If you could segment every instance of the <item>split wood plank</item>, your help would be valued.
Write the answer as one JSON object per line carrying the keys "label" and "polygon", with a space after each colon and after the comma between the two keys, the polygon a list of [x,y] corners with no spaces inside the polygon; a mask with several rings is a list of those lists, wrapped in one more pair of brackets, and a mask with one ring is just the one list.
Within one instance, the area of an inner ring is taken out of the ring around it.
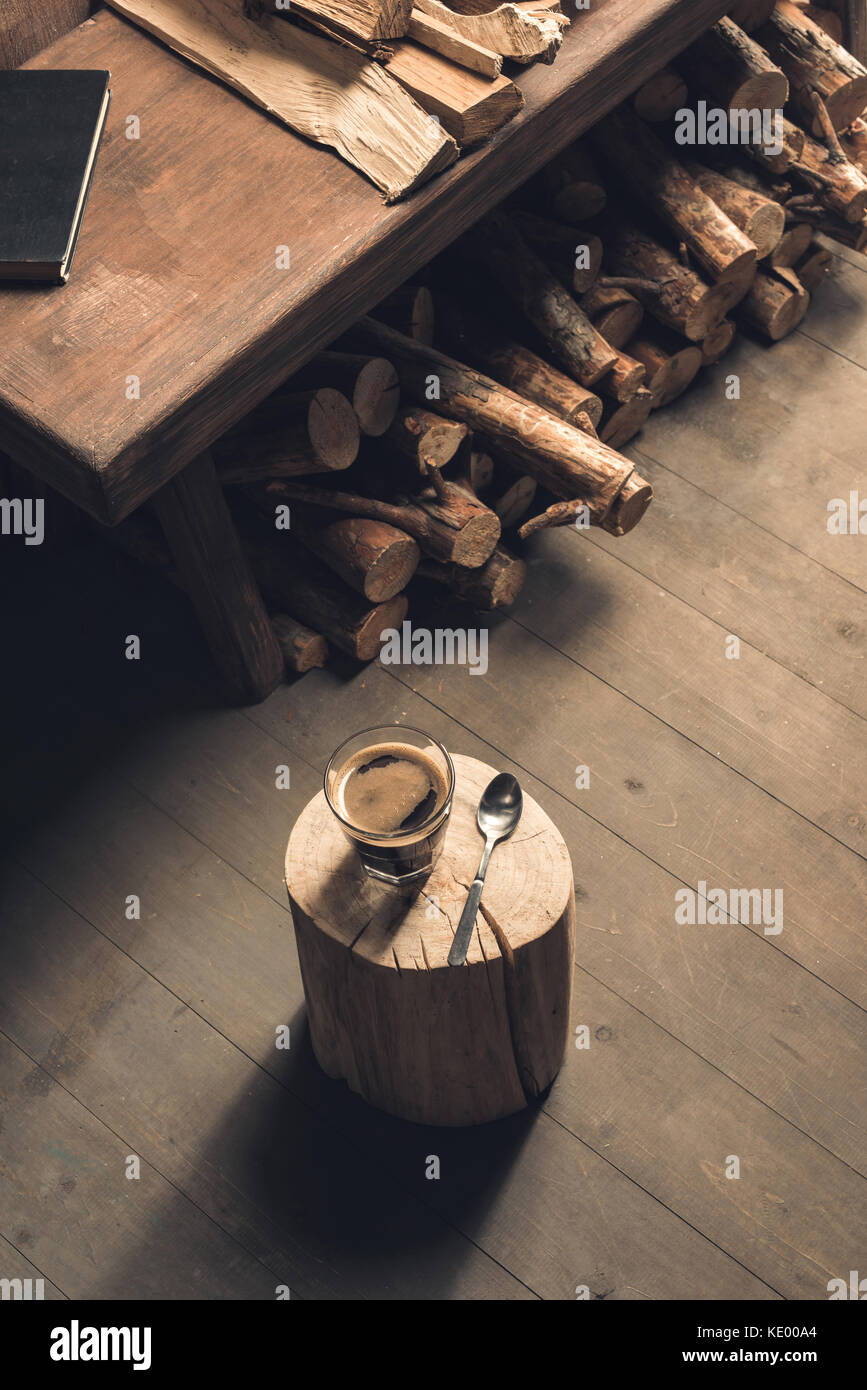
{"label": "split wood plank", "polygon": [[322,24],[345,36],[367,42],[400,38],[408,32],[412,0],[292,0],[287,8],[275,10],[276,15],[287,19],[296,14]]}
{"label": "split wood plank", "polygon": [[236,0],[110,0],[115,9],[309,139],[331,147],[374,182],[389,203],[402,198],[453,162],[459,153],[453,140],[425,119],[417,105],[389,78],[381,65],[371,62],[354,48],[292,26],[270,15],[249,20]]}
{"label": "split wood plank", "polygon": [[569,22],[561,14],[542,10],[529,11],[510,3],[493,6],[490,10],[476,13],[459,13],[438,0],[417,0],[417,8],[464,38],[496,53],[520,63],[529,63],[539,59],[547,64],[553,62],[563,40],[563,30]]}
{"label": "split wood plank", "polygon": [[407,35],[417,43],[466,68],[490,79],[498,78],[502,72],[502,56],[466,38],[441,20],[414,7],[411,13]]}
{"label": "split wood plank", "polygon": [[472,145],[488,138],[516,115],[523,105],[523,97],[519,88],[507,77],[499,76],[490,80],[451,61],[411,40],[400,40],[393,45],[393,53],[386,70],[424,109],[434,115],[460,146]]}

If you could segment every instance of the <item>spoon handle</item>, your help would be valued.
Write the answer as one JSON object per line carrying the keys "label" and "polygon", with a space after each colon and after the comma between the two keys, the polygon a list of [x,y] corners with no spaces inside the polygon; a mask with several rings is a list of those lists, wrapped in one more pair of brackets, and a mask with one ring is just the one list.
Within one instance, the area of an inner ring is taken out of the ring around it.
{"label": "spoon handle", "polygon": [[468,894],[448,957],[448,965],[457,966],[464,964],[468,952],[484,885],[489,860],[495,841],[487,840],[476,877],[470,887]]}

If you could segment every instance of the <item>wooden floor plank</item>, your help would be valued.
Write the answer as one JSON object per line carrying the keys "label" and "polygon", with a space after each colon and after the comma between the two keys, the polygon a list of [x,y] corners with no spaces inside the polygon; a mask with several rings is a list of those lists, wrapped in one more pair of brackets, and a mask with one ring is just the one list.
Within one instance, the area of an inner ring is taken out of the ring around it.
{"label": "wooden floor plank", "polygon": [[[797,330],[800,335],[835,352],[862,368],[867,369],[867,324],[864,313],[864,306],[867,295],[867,259],[859,253],[852,253],[854,259],[860,259],[861,264],[857,265],[836,255],[830,271],[813,296],[808,316]],[[864,413],[863,394],[867,389],[866,383],[860,398],[852,401],[852,407]]]}
{"label": "wooden floor plank", "polygon": [[[863,489],[864,409],[864,370],[799,333],[769,348],[742,338],[724,360],[703,374],[691,390],[669,409],[652,415],[641,435],[640,454],[656,460],[782,540],[863,590],[867,589],[867,560],[860,535],[831,535],[827,529],[829,500],[848,497],[850,489]],[[740,376],[740,400],[726,400],[726,380],[733,374]],[[654,505],[666,505],[663,491]]]}
{"label": "wooden floor plank", "polygon": [[[438,1192],[451,1195],[439,1205],[452,1220],[459,1216],[494,1260],[457,1235],[429,1210],[431,1188],[423,1176],[434,1133],[405,1125],[400,1160],[380,1145],[364,1158],[345,1115],[345,1089],[321,1078],[297,1023],[303,997],[297,963],[284,961],[291,938],[282,915],[284,976],[277,971],[278,955],[256,979],[258,1005],[226,984],[223,1001],[234,998],[232,1023],[237,1032],[245,1010],[258,1020],[257,1068],[203,1022],[211,999],[196,997],[205,985],[171,948],[176,931],[161,902],[150,897],[144,941],[133,928],[128,945],[174,978],[194,976],[192,1008],[80,917],[46,901],[46,890],[18,881],[5,905],[17,912],[24,898],[39,914],[34,947],[14,962],[6,988],[12,996],[0,1019],[34,1048],[88,1107],[97,1107],[204,1208],[218,1210],[224,1223],[271,1264],[285,1260],[287,1282],[298,1288],[294,1253],[283,1248],[288,1227],[317,1242],[307,1258],[350,1273],[368,1297],[532,1298],[529,1279],[538,1280],[543,1297],[570,1298],[576,1282],[615,1284],[618,1297],[635,1297],[635,1287],[658,1287],[660,1297],[686,1298],[700,1285],[703,1297],[772,1298],[771,1290],[559,1126],[528,1113],[503,1126],[482,1128],[466,1145],[476,1152],[475,1183],[484,1153],[488,1178],[474,1195],[468,1171],[448,1166]],[[323,1091],[339,1098],[328,1113],[342,1119],[340,1130],[323,1124],[292,1099],[299,1090],[320,1109]],[[273,1020],[291,1017],[294,1052],[281,1056],[273,1046]],[[65,963],[71,951],[99,978],[99,990],[70,977]],[[39,952],[41,1009],[29,1005],[31,952]],[[567,1197],[556,1209],[537,1200],[550,1180],[561,1182]],[[184,918],[208,923],[211,905],[198,909],[191,901]],[[190,900],[202,889],[204,875],[195,875],[187,885]],[[357,1210],[358,1184],[363,1185],[369,1219]],[[153,1074],[142,1074],[141,1055],[148,1048]],[[394,1178],[419,1194],[401,1199]],[[507,1261],[523,1282],[511,1279],[498,1266]],[[235,953],[240,957],[249,934],[249,922]],[[568,1190],[576,1169],[586,1179]],[[263,905],[257,902],[250,920],[259,920]],[[65,973],[66,990],[51,987]]]}
{"label": "wooden floor plank", "polygon": [[742,640],[738,660],[726,659],[727,629],[636,571],[617,554],[584,543],[578,535],[565,529],[546,533],[530,561],[527,583],[509,616],[760,787],[859,854],[867,852],[867,726],[864,721]]}
{"label": "wooden floor plank", "polygon": [[[0,1279],[31,1281],[30,1291],[32,1298],[36,1298],[41,1290],[41,1296],[46,1301],[67,1301],[67,1296],[54,1284],[13,1245],[0,1234]],[[24,1228],[23,1232],[29,1244],[32,1238],[30,1233]]]}
{"label": "wooden floor plank", "polygon": [[[4,1007],[0,1052],[0,1072],[2,1076],[4,1181],[0,1193],[0,1229],[19,1246],[25,1245],[36,1266],[72,1299],[274,1299],[277,1278],[150,1165],[143,1154],[139,1179],[126,1178],[128,1156],[138,1155],[128,1136],[115,1133],[67,1091],[68,1069],[57,1055],[44,1066],[4,1034],[8,1013]],[[112,1000],[101,999],[104,1015],[111,1012]]]}
{"label": "wooden floor plank", "polygon": [[[405,1197],[355,1146],[335,1144],[333,1132],[152,976],[24,870],[9,869],[3,891],[3,953],[7,971],[0,1006],[0,1028],[92,1112],[101,1115],[126,1145],[167,1179],[199,1217],[202,1212],[260,1264],[270,1298],[277,1283],[285,1283],[304,1298],[385,1298],[532,1299],[533,1293],[414,1199]],[[276,1017],[261,1017],[262,1028],[274,1039],[277,1027],[289,1022],[284,1007]],[[25,936],[13,925],[25,920],[34,924]],[[116,1201],[123,1197],[123,1171],[118,1172]]]}
{"label": "wooden floor plank", "polygon": [[867,717],[867,624],[864,597],[858,589],[785,543],[649,456],[641,447],[628,450],[654,487],[657,499],[641,524],[623,543],[596,529],[583,538],[587,544],[606,551],[737,636],[859,715]]}
{"label": "wooden floor plank", "polygon": [[[503,750],[520,747],[520,764],[692,887],[782,890],[785,922],[779,935],[766,935],[762,925],[751,926],[770,947],[793,957],[856,1003],[867,1005],[867,944],[863,938],[864,861],[710,755],[525,630],[505,620],[495,630],[488,673],[472,677],[463,667],[391,667],[407,684],[471,729],[490,730]],[[590,787],[576,791],[576,767],[590,767]]]}

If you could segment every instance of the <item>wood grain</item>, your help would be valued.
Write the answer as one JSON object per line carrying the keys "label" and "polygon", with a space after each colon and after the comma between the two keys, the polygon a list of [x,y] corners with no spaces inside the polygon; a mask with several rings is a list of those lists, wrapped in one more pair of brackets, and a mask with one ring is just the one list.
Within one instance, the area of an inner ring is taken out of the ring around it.
{"label": "wood grain", "polygon": [[83,23],[97,6],[99,0],[41,0],[37,5],[31,0],[4,0],[0,21],[0,69],[15,68],[51,44],[59,37]]}
{"label": "wood grain", "polygon": [[[505,128],[405,204],[384,209],[375,190],[328,152],[304,142],[107,10],[38,57],[41,67],[106,67],[112,71],[113,102],[70,284],[60,291],[0,290],[0,337],[11,346],[0,389],[0,419],[6,449],[102,520],[118,521],[352,322],[422,265],[723,13],[726,0],[647,0],[601,0],[568,31],[556,64],[531,68],[518,78],[526,106]],[[125,117],[140,115],[142,139],[127,140]],[[127,378],[140,379],[140,398],[127,399]],[[276,267],[281,246],[291,252],[290,269]]]}

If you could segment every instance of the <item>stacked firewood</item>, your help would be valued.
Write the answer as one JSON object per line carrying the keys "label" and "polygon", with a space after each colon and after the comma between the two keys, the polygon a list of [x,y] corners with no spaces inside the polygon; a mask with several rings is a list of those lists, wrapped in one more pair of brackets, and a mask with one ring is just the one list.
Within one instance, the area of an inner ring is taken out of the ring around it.
{"label": "stacked firewood", "polygon": [[[867,241],[867,126],[858,118],[867,102],[867,73],[816,22],[816,7],[742,0],[736,10],[753,34],[726,18],[496,211],[257,408],[214,447],[216,463],[291,671],[324,663],[328,644],[364,662],[377,656],[383,629],[400,627],[414,593],[446,591],[484,611],[514,602],[524,580],[521,544],[546,526],[596,526],[620,537],[637,525],[653,497],[649,485],[619,452],[653,412],[669,404],[730,348],[738,325],[775,342],[797,327],[832,258],[816,231],[860,249]],[[685,148],[675,140],[675,113],[701,100],[728,110],[782,107],[789,111],[779,152],[770,154],[759,135],[752,144]],[[156,538],[143,535],[140,515],[126,543],[152,559]]]}

